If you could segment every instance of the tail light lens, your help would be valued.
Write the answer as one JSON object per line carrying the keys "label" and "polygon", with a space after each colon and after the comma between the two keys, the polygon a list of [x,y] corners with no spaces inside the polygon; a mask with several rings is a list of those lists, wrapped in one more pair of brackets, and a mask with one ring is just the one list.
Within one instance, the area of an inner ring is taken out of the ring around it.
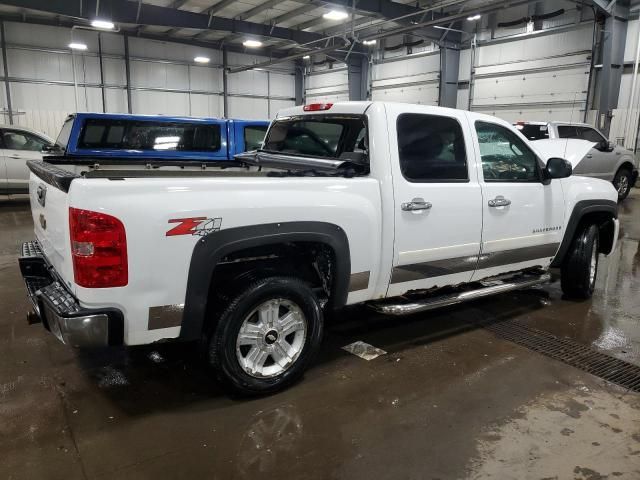
{"label": "tail light lens", "polygon": [[71,246],[75,283],[80,286],[90,288],[98,288],[119,287],[127,285],[128,279],[127,249],[125,228],[120,220],[112,216],[97,212],[79,209],[69,208]]}

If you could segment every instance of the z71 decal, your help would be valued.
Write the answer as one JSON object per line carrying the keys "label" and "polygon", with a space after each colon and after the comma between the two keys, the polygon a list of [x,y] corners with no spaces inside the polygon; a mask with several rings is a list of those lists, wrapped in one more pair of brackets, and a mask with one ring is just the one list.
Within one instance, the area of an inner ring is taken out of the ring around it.
{"label": "z71 decal", "polygon": [[166,236],[188,235],[203,236],[213,232],[219,231],[221,227],[222,218],[192,217],[193,218],[170,219],[167,223],[177,223],[177,225],[166,232]]}

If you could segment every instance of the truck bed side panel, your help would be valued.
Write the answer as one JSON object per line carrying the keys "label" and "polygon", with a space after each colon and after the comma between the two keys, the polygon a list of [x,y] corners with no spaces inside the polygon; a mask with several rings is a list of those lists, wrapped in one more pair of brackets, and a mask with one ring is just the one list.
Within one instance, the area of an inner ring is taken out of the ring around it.
{"label": "truck bed side panel", "polygon": [[69,206],[103,212],[119,218],[126,227],[129,265],[129,285],[120,288],[92,289],[76,287],[75,292],[82,305],[88,307],[116,307],[123,311],[126,320],[125,344],[141,344],[179,336],[180,326],[148,330],[150,309],[181,307],[185,301],[188,272],[194,246],[201,236],[190,232],[188,219],[206,219],[200,226],[205,229],[228,228],[291,221],[313,221],[337,224],[345,231],[349,240],[351,255],[351,274],[358,274],[359,289],[349,294],[348,303],[359,302],[373,297],[379,274],[378,258],[381,247],[380,192],[378,181],[372,178],[353,178],[239,177],[231,182],[224,178],[175,178],[79,179],[74,181],[70,192]]}

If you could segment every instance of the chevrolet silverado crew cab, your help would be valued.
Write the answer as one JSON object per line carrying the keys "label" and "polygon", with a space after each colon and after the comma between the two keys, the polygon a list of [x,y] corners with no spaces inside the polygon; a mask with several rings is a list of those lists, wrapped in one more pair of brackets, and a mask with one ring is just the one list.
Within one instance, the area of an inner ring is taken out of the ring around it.
{"label": "chevrolet silverado crew cab", "polygon": [[246,169],[102,169],[76,174],[52,162],[31,162],[30,196],[36,239],[23,245],[20,267],[36,312],[29,315],[32,322],[40,321],[62,342],[75,346],[136,345],[172,340],[199,341],[220,378],[243,393],[270,393],[295,381],[309,365],[321,342],[324,313],[362,302],[378,312],[393,315],[409,314],[550,281],[550,267],[559,267],[562,289],[570,297],[589,298],[594,290],[599,254],[611,254],[618,234],[617,192],[609,182],[571,175],[571,164],[562,158],[545,158],[513,126],[497,118],[465,111],[426,106],[377,102],[349,102],[306,105],[281,111],[270,126],[262,148],[236,157]]}
{"label": "chevrolet silverado crew cab", "polygon": [[611,142],[607,140],[603,134],[589,124],[552,121],[554,122],[522,122],[516,122],[516,126],[526,138],[532,141],[547,139],[579,139],[591,142],[593,146],[590,150],[573,169],[573,174],[600,178],[612,182],[618,192],[619,200],[624,200],[628,195],[631,189],[635,185],[638,175],[638,164],[633,152]]}

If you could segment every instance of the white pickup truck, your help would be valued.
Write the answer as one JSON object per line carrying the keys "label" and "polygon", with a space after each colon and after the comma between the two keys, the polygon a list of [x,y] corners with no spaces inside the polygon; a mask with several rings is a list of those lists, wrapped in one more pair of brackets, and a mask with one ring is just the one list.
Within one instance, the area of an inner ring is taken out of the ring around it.
{"label": "white pickup truck", "polygon": [[30,193],[36,240],[24,244],[20,264],[35,311],[29,320],[40,322],[63,342],[76,346],[135,345],[177,339],[203,342],[207,360],[222,379],[243,393],[266,393],[282,388],[301,376],[321,344],[324,312],[363,302],[380,312],[393,315],[409,314],[550,281],[549,267],[560,267],[562,290],[572,297],[587,298],[593,293],[599,255],[613,252],[618,234],[617,192],[608,181],[571,176],[571,166],[564,158],[544,158],[512,125],[493,117],[464,111],[425,106],[376,102],[348,102],[302,106],[281,111],[270,127],[261,150],[236,157],[244,164],[230,169],[185,166],[105,168],[89,164],[71,169],[45,162],[31,162]]}

